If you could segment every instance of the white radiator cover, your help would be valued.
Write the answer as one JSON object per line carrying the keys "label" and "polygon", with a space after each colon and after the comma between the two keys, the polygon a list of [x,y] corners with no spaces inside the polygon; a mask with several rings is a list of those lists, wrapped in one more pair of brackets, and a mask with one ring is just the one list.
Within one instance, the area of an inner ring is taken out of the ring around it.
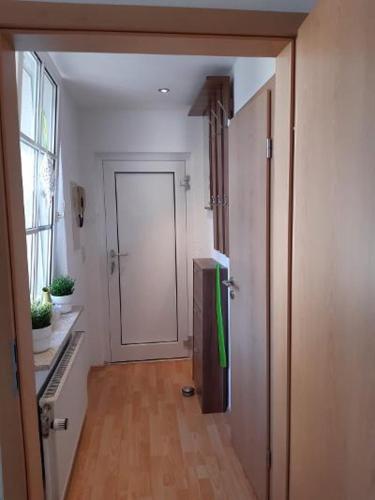
{"label": "white radiator cover", "polygon": [[70,341],[55,371],[40,400],[40,408],[48,404],[51,409],[51,419],[62,418],[68,418],[68,430],[57,431],[51,430],[48,437],[43,437],[43,446],[46,496],[46,500],[63,500],[68,484],[79,439],[87,408],[87,372],[86,335],[82,332],[76,332]]}

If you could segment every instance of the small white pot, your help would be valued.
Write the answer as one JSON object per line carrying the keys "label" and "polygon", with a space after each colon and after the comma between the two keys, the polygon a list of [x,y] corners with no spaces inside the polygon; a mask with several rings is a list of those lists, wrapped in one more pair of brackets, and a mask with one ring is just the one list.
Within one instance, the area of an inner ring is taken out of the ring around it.
{"label": "small white pot", "polygon": [[60,318],[61,316],[61,312],[59,306],[55,305],[53,305],[52,312],[52,324],[56,323]]}
{"label": "small white pot", "polygon": [[69,295],[63,296],[57,296],[51,295],[51,299],[54,305],[58,306],[61,313],[67,313],[72,311],[72,300],[73,294]]}
{"label": "small white pot", "polygon": [[52,327],[51,325],[44,328],[38,329],[32,329],[33,345],[33,353],[40,353],[45,351],[49,349],[52,333]]}

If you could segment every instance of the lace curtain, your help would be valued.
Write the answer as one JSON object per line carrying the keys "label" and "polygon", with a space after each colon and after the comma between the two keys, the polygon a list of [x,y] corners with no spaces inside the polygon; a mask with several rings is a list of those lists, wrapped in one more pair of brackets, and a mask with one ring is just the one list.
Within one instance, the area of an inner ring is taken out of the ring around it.
{"label": "lace curtain", "polygon": [[55,180],[56,180],[54,164],[54,159],[49,156],[48,154],[44,154],[40,167],[40,172],[39,170],[40,175],[41,187],[41,193],[48,203],[51,203],[55,190]]}

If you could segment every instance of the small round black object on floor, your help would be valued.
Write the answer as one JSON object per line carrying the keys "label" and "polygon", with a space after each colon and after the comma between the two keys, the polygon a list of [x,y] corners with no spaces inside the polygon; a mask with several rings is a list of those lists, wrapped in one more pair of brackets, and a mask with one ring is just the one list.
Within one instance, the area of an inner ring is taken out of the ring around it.
{"label": "small round black object on floor", "polygon": [[184,397],[190,397],[194,395],[195,391],[194,387],[190,386],[183,386],[181,390]]}

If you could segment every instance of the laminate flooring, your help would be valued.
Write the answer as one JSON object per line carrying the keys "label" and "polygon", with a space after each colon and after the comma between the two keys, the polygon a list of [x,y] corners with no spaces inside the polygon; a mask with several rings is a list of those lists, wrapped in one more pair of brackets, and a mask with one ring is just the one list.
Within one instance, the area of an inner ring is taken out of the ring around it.
{"label": "laminate flooring", "polygon": [[117,500],[121,499],[164,500],[257,500],[230,443],[229,429],[224,414],[214,414],[202,415],[197,397],[185,398],[181,396],[181,386],[191,384],[191,360],[168,361],[135,363],[106,366],[92,370],[89,377],[89,402],[87,414],[78,449],[66,498],[68,500]]}

